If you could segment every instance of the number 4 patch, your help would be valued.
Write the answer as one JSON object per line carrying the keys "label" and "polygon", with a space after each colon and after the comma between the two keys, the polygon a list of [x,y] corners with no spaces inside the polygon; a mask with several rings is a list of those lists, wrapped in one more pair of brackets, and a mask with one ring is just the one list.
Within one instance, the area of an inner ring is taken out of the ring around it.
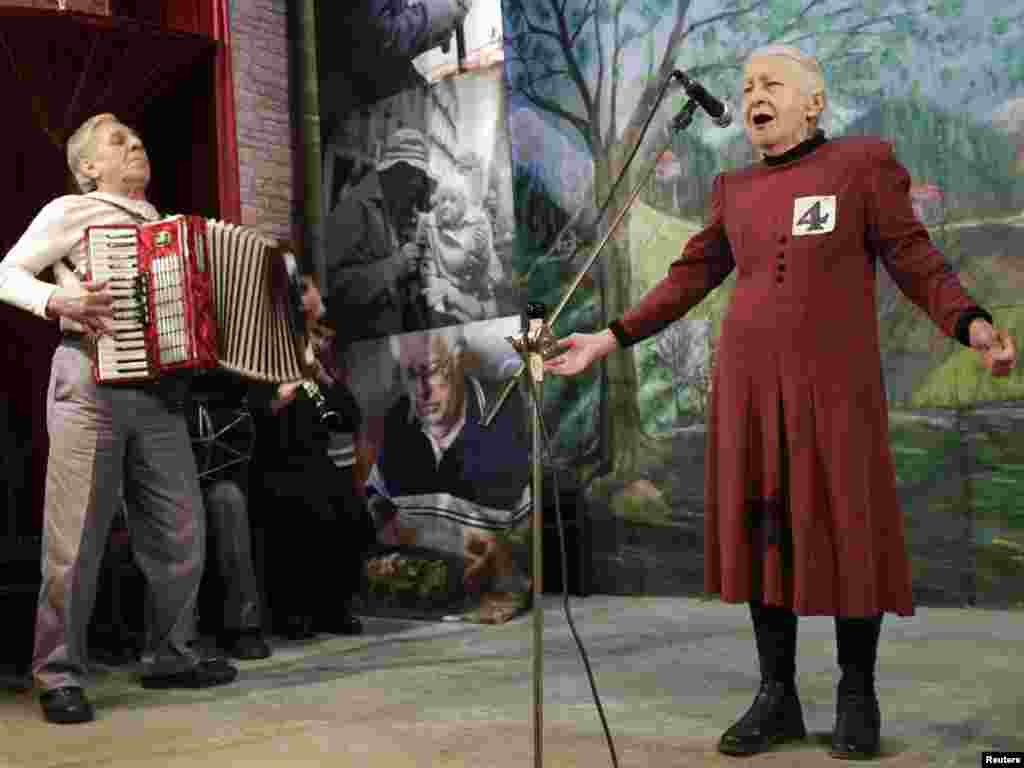
{"label": "number 4 patch", "polygon": [[797,236],[824,234],[834,231],[836,220],[836,196],[816,196],[796,198],[794,202],[792,235]]}

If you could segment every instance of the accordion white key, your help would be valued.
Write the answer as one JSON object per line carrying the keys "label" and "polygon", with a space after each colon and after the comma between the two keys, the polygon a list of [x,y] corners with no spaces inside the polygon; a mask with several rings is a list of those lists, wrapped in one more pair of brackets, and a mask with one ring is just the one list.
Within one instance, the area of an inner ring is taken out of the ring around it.
{"label": "accordion white key", "polygon": [[305,345],[305,333],[288,292],[285,261],[276,243],[253,229],[195,216],[176,216],[137,226],[88,227],[86,231],[87,272],[92,280],[109,280],[114,297],[114,334],[99,338],[94,350],[93,369],[97,383],[147,381],[173,370],[223,367],[247,378],[268,381],[289,381],[303,378],[302,351]]}
{"label": "accordion white key", "polygon": [[146,338],[148,304],[145,300],[141,274],[139,267],[139,248],[137,228],[132,226],[118,227],[88,227],[86,234],[86,242],[89,279],[107,282],[114,297],[113,334],[98,338],[94,352],[93,365],[94,378],[99,382],[122,380],[145,380],[155,377]]}

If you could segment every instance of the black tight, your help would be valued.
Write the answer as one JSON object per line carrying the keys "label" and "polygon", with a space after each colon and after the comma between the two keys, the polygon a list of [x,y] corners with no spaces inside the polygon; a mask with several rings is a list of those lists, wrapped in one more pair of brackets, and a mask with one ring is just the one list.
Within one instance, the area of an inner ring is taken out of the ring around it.
{"label": "black tight", "polygon": [[[795,687],[795,671],[797,624],[797,616],[787,608],[765,605],[759,602],[750,602],[750,609],[755,635],[762,679],[766,681],[780,682],[789,687]],[[838,663],[842,672],[839,688],[840,694],[853,693],[871,693],[874,689],[874,675],[882,618],[881,614],[873,617],[861,618],[835,618]]]}

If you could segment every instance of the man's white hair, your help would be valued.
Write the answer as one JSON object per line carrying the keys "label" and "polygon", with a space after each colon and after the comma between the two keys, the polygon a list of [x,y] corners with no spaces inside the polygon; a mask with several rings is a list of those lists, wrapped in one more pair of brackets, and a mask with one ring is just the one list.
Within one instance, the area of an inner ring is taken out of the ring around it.
{"label": "man's white hair", "polygon": [[403,351],[403,340],[407,344],[411,341],[425,341],[423,347],[429,352],[438,341],[442,341],[449,355],[459,361],[467,346],[465,333],[461,326],[455,325],[406,334],[394,335],[389,338],[389,345],[393,359],[400,369],[399,375],[404,384],[406,377],[406,372],[402,363],[403,357],[408,356]]}
{"label": "man's white hair", "polygon": [[[827,107],[826,84],[823,70],[817,59],[794,46],[782,44],[771,44],[756,49],[747,57],[747,62],[754,58],[774,56],[786,58],[798,64],[805,76],[803,89],[806,95],[811,96],[820,92],[825,107]],[[825,112],[824,108],[815,122],[820,123]]]}
{"label": "man's white hair", "polygon": [[95,133],[98,126],[107,121],[118,121],[117,117],[110,113],[102,113],[93,116],[86,120],[71,136],[67,142],[67,163],[82,194],[94,191],[97,187],[96,180],[84,173],[80,167],[82,160],[90,158],[95,147]]}

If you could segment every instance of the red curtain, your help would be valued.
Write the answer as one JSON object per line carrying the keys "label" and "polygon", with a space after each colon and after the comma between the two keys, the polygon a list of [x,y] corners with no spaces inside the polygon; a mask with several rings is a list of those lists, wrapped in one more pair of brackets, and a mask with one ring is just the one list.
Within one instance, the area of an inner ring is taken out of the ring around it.
{"label": "red curtain", "polygon": [[217,41],[214,94],[216,115],[216,137],[220,155],[218,171],[219,218],[235,223],[241,223],[240,185],[235,114],[232,57],[228,0],[168,0],[163,5],[163,23],[166,28],[207,36]]}

